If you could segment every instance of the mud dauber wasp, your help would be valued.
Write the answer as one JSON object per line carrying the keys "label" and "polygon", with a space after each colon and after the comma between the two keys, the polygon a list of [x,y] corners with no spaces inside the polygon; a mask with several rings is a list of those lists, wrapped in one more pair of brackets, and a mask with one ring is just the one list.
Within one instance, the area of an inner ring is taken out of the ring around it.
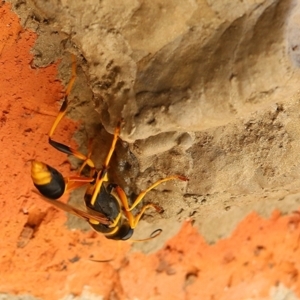
{"label": "mud dauber wasp", "polygon": [[[31,176],[34,184],[44,200],[60,209],[73,214],[86,220],[95,231],[102,233],[107,239],[122,240],[127,240],[132,236],[134,229],[147,208],[152,207],[158,211],[161,211],[157,206],[151,203],[144,205],[141,210],[137,215],[133,215],[132,211],[143,199],[148,192],[164,182],[176,179],[187,181],[186,177],[178,175],[170,176],[157,181],[145,190],[140,193],[132,205],[130,206],[126,195],[123,189],[116,184],[109,182],[107,173],[110,161],[114,151],[120,134],[121,122],[116,126],[111,146],[103,165],[102,169],[97,170],[94,163],[91,158],[91,148],[89,144],[89,150],[87,156],[74,149],[66,145],[53,140],[52,137],[59,123],[66,113],[69,103],[69,95],[76,77],[76,60],[74,54],[72,57],[72,77],[67,87],[62,105],[49,133],[49,143],[57,150],[69,155],[73,155],[83,162],[78,172],[77,176],[64,177],[61,173],[52,167],[44,163],[37,161],[32,161],[31,170]],[[72,205],[63,203],[59,199],[65,192],[82,186],[87,184],[87,188],[84,196],[85,208],[78,208]],[[88,177],[82,175],[83,170],[87,165],[90,169],[90,173]],[[159,235],[161,231],[160,229],[153,232],[151,236],[145,240],[151,239]]]}

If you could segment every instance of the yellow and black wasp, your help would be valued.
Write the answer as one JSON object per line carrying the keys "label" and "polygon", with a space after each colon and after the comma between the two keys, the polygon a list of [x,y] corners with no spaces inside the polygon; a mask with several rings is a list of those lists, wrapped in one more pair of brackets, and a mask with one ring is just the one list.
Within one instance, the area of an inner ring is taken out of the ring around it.
{"label": "yellow and black wasp", "polygon": [[[49,133],[49,143],[59,151],[69,155],[73,155],[83,162],[78,172],[77,176],[64,177],[61,173],[52,167],[42,162],[36,161],[32,161],[31,170],[31,176],[34,184],[44,200],[60,209],[73,214],[86,220],[95,231],[102,233],[107,239],[122,240],[127,240],[132,236],[134,229],[147,208],[152,207],[159,211],[158,207],[151,203],[144,205],[137,215],[133,215],[132,211],[143,199],[148,192],[162,183],[171,180],[177,179],[185,181],[189,179],[179,175],[170,176],[157,181],[145,190],[140,193],[132,205],[130,206],[126,195],[122,188],[116,184],[109,182],[107,173],[110,161],[114,151],[120,134],[121,122],[116,126],[111,146],[103,165],[102,169],[97,170],[94,163],[91,158],[91,148],[86,156],[66,145],[53,140],[52,137],[56,128],[66,113],[69,102],[69,95],[76,77],[76,62],[73,55],[72,72],[72,76],[68,85],[62,105]],[[85,208],[79,208],[62,202],[58,199],[67,191],[83,186],[88,185],[84,196]],[[88,177],[81,174],[85,167],[89,167],[90,172]],[[155,231],[151,238],[156,236],[161,232]]]}

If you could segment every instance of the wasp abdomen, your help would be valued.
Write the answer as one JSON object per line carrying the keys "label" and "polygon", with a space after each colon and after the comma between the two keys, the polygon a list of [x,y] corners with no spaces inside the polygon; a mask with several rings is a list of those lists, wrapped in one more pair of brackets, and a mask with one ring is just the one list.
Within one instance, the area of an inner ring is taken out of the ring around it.
{"label": "wasp abdomen", "polygon": [[48,165],[41,162],[33,161],[32,160],[31,176],[35,186],[39,191],[42,195],[53,200],[60,198],[64,193],[66,184],[62,174],[52,167]]}
{"label": "wasp abdomen", "polygon": [[117,185],[113,184],[109,184],[108,186],[102,185],[100,190],[96,198],[94,205],[91,205],[91,195],[87,193],[85,195],[85,202],[88,207],[98,212],[102,213],[113,222],[118,220],[114,227],[110,227],[101,223],[97,223],[89,222],[93,229],[104,234],[106,238],[110,239],[119,240],[126,240],[130,238],[133,234],[133,230],[130,226],[127,219],[122,216],[122,212],[119,201],[117,199],[112,193],[111,195],[112,189]]}

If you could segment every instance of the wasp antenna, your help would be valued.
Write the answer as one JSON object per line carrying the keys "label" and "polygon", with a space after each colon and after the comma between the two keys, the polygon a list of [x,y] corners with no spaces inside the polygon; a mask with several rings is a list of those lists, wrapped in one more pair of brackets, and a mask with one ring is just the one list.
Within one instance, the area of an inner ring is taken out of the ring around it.
{"label": "wasp antenna", "polygon": [[46,116],[54,117],[54,118],[58,115],[54,112],[52,113],[48,111],[38,108],[39,109],[32,109],[25,106],[23,106],[23,109],[26,110],[30,111],[34,113]]}
{"label": "wasp antenna", "polygon": [[185,181],[189,181],[189,178],[186,177],[181,175],[177,175],[177,178],[180,180]]}
{"label": "wasp antenna", "polygon": [[155,238],[161,234],[163,230],[161,229],[157,229],[153,231],[150,236],[151,239]]}
{"label": "wasp antenna", "polygon": [[161,229],[157,229],[153,231],[150,235],[150,237],[144,239],[136,240],[130,240],[133,242],[143,242],[151,240],[157,237],[161,234],[163,230]]}
{"label": "wasp antenna", "polygon": [[[89,260],[93,262],[102,263],[107,263],[112,261],[115,260],[121,249],[120,246],[121,246],[120,241],[119,239],[117,246],[117,248],[112,258],[103,260],[101,260],[90,258]],[[92,257],[93,257],[93,255],[89,256]]]}
{"label": "wasp antenna", "polygon": [[112,259],[102,260],[92,259],[88,259],[93,262],[102,263],[106,263],[110,262],[114,260],[114,258],[110,258]]}

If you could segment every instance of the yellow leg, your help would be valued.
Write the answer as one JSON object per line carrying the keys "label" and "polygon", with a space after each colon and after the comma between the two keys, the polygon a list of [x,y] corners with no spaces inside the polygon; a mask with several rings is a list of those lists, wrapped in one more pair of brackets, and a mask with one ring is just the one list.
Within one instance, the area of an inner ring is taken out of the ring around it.
{"label": "yellow leg", "polygon": [[[141,210],[133,219],[133,224],[130,224],[133,229],[137,226],[141,218],[145,212],[146,210],[147,209],[151,207],[155,209],[155,210],[159,212],[160,210],[157,206],[151,203],[148,204],[143,206]],[[130,211],[129,213],[131,213]]]}
{"label": "yellow leg", "polygon": [[[78,172],[78,176],[80,176],[85,166],[88,165],[89,160],[91,160],[90,158],[92,154],[92,139],[90,139],[88,145],[88,153],[86,157],[86,161],[85,159],[81,166]],[[95,168],[92,168],[90,174],[91,174],[91,178],[95,173]]]}
{"label": "yellow leg", "polygon": [[120,186],[116,186],[115,189],[122,204],[124,208],[124,213],[126,217],[127,218],[131,228],[135,228],[133,227],[132,227],[135,223],[133,214],[129,211],[129,206],[127,197],[125,193],[121,187]]}
{"label": "yellow leg", "polygon": [[112,143],[109,151],[104,163],[103,167],[107,169],[109,165],[110,161],[116,146],[116,144],[120,134],[120,128],[121,124],[120,121],[115,129]]}
{"label": "yellow leg", "polygon": [[133,216],[132,212],[130,210],[127,197],[125,193],[121,187],[118,186],[115,188],[124,208],[124,213],[126,217],[127,218],[131,228],[134,229],[137,225],[145,211],[150,207],[152,207],[158,211],[160,210],[157,206],[151,203],[147,204],[148,205],[143,206],[141,210],[137,216]]}
{"label": "yellow leg", "polygon": [[152,203],[151,203],[144,205],[138,215],[134,217],[132,213],[131,212],[143,199],[147,193],[162,183],[170,180],[177,179],[185,181],[189,180],[186,177],[178,175],[174,175],[159,180],[154,183],[144,191],[140,193],[136,199],[131,207],[129,207],[128,200],[126,195],[122,188],[118,186],[116,187],[116,191],[121,201],[124,208],[124,214],[125,214],[127,218],[131,228],[135,228],[140,220],[142,216],[145,212],[147,208],[152,207],[157,211],[161,210],[160,209],[159,207]]}
{"label": "yellow leg", "polygon": [[94,164],[92,160],[83,154],[74,149],[71,148],[61,143],[57,142],[52,139],[52,137],[58,125],[62,119],[65,115],[70,101],[69,100],[69,95],[74,84],[76,77],[76,59],[74,55],[72,55],[72,73],[71,78],[66,90],[64,100],[61,107],[59,112],[49,132],[49,138],[48,140],[50,145],[51,145],[59,151],[60,151],[69,155],[73,155],[79,159],[84,160],[85,165],[89,165],[92,168],[94,168]]}
{"label": "yellow leg", "polygon": [[64,178],[64,179],[66,183],[66,187],[65,191],[70,191],[74,189],[78,188],[94,181],[94,178],[89,178],[77,176],[72,176],[70,177]]}
{"label": "yellow leg", "polygon": [[[129,208],[128,200],[126,195],[122,188],[116,185],[115,189],[121,202],[123,206],[123,211],[125,215],[128,220],[130,227],[133,229],[137,226],[141,218],[147,209],[151,207],[155,209],[156,211],[160,211],[160,208],[154,204],[150,203],[143,206],[140,212],[135,216],[134,217],[131,211],[129,211],[133,208]],[[180,176],[173,176],[166,178],[163,180],[159,180],[146,190],[146,191],[142,196],[140,195],[135,202],[135,206],[138,199],[140,202],[144,196],[146,192],[150,190],[159,184],[165,181],[173,179],[188,180],[186,177]],[[131,240],[134,242],[142,242],[151,240],[155,238],[160,235],[162,231],[161,229],[156,229],[158,230],[153,231],[150,237],[144,239],[136,240]]]}
{"label": "yellow leg", "polygon": [[160,211],[159,207],[154,204],[151,203],[144,205],[138,215],[134,216],[133,215],[131,211],[141,202],[146,194],[151,190],[156,187],[160,184],[167,181],[177,179],[185,181],[189,180],[186,177],[178,175],[173,175],[157,181],[144,191],[140,193],[131,207],[129,207],[128,200],[126,195],[122,188],[118,186],[115,188],[117,193],[124,208],[124,214],[125,214],[132,229],[136,227],[142,216],[148,208],[153,207],[156,211]]}
{"label": "yellow leg", "polygon": [[133,204],[128,210],[129,211],[133,210],[143,199],[146,194],[151,190],[159,185],[164,182],[171,180],[180,179],[178,180],[186,181],[188,180],[186,177],[178,175],[173,175],[159,180],[153,184],[145,190],[140,193],[136,199]]}
{"label": "yellow leg", "polygon": [[98,174],[95,187],[91,201],[91,204],[94,205],[97,196],[100,190],[103,183],[103,182],[108,181],[107,174],[107,170],[113,153],[115,149],[116,144],[120,133],[120,123],[119,123],[116,128],[114,134],[113,140],[109,151],[104,163],[102,169]]}
{"label": "yellow leg", "polygon": [[49,137],[51,137],[54,133],[55,130],[59,123],[66,113],[67,108],[69,103],[69,101],[68,97],[75,81],[76,77],[76,58],[73,54],[72,56],[72,69],[71,78],[67,87],[65,94],[64,100],[59,113],[56,118],[51,128],[49,133]]}

